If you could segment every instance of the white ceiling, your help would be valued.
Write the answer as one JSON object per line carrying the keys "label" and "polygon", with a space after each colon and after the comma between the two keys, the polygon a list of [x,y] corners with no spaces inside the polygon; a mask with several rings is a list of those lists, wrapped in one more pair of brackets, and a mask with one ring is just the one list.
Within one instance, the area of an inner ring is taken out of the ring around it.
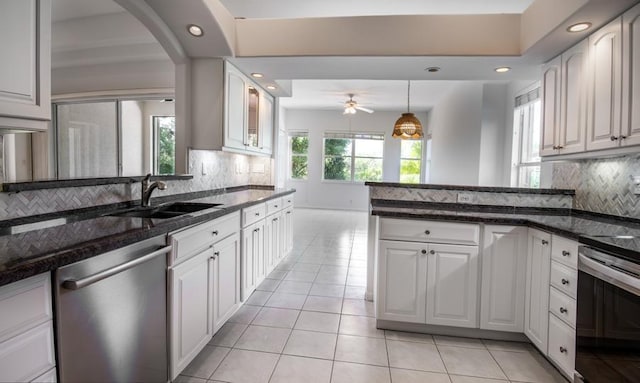
{"label": "white ceiling", "polygon": [[274,18],[343,17],[356,16],[401,15],[489,14],[518,14],[523,12],[534,0],[220,0],[234,17],[255,18]]}
{"label": "white ceiling", "polygon": [[52,0],[52,18],[53,22],[58,22],[73,19],[100,15],[124,12],[124,9],[111,0]]}

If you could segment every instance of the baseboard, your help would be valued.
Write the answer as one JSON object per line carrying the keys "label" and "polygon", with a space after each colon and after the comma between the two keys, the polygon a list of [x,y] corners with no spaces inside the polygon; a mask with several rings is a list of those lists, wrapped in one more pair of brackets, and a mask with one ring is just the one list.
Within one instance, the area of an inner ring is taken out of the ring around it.
{"label": "baseboard", "polygon": [[496,340],[525,342],[530,343],[527,337],[522,333],[487,330],[470,328],[465,328],[445,326],[400,322],[384,320],[376,320],[377,328],[389,330],[423,333],[438,335],[487,339]]}

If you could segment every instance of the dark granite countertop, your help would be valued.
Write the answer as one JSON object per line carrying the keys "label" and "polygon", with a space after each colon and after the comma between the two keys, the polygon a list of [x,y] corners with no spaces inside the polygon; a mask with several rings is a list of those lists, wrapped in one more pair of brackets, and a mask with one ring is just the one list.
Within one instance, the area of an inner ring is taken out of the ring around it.
{"label": "dark granite countertop", "polygon": [[[472,222],[491,224],[516,225],[523,225],[554,233],[603,250],[615,253],[636,263],[640,263],[640,224],[638,220],[592,213],[577,210],[546,208],[542,209],[530,208],[514,208],[494,207],[445,203],[408,202],[373,200],[371,204],[371,214],[382,217]],[[628,236],[628,238],[611,238],[615,236]]]}
{"label": "dark granite countertop", "polygon": [[[66,265],[152,237],[169,233],[187,226],[211,220],[248,206],[292,193],[294,189],[250,189],[246,188],[229,188],[224,192],[199,193],[171,196],[173,201],[183,201],[222,204],[216,207],[167,219],[156,219],[129,217],[103,216],[110,212],[103,207],[96,208],[96,215],[66,224],[12,234],[0,235],[0,286]],[[62,219],[64,212],[60,212],[57,219]],[[82,214],[91,214],[84,208]],[[166,198],[159,201],[167,202]],[[57,218],[49,217],[51,221]],[[111,212],[115,211],[113,206]]]}
{"label": "dark granite countertop", "polygon": [[575,195],[575,190],[569,189],[555,189],[533,188],[522,188],[508,187],[486,186],[456,185],[426,184],[415,184],[386,182],[380,182],[366,181],[365,186],[382,187],[404,188],[421,189],[429,189],[438,190],[442,189],[463,191],[467,191],[501,193],[518,193],[559,195]]}

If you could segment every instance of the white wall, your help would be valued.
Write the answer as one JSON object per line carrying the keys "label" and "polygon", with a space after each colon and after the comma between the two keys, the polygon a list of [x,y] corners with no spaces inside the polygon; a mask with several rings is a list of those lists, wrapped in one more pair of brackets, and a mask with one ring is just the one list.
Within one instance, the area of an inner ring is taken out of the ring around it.
{"label": "white wall", "polygon": [[509,139],[506,133],[506,121],[508,97],[508,84],[486,84],[483,86],[482,107],[482,113],[479,168],[478,185],[483,186],[500,186],[505,185],[504,178],[503,166],[505,159],[508,163],[510,155],[504,151],[505,141]]}
{"label": "white wall", "polygon": [[144,143],[143,110],[143,106],[141,102],[137,101],[124,101],[121,103],[122,111],[122,141],[122,176],[136,176],[144,173],[144,152],[143,147]]}
{"label": "white wall", "polygon": [[[338,209],[367,210],[368,206],[368,188],[362,183],[353,183],[330,181],[322,181],[323,136],[326,131],[376,132],[385,133],[383,171],[383,181],[397,182],[399,177],[399,171],[400,141],[392,138],[391,134],[395,121],[400,117],[401,111],[393,112],[377,112],[370,114],[359,112],[355,115],[349,116],[342,115],[340,110],[325,111],[317,110],[300,110],[288,109],[284,114],[284,120],[287,131],[308,131],[310,140],[308,181],[286,180],[286,187],[296,188],[295,200],[296,206]],[[417,117],[424,123],[427,119],[426,113],[416,113]]]}
{"label": "white wall", "polygon": [[455,85],[441,100],[433,109],[431,113],[432,155],[430,183],[437,184],[466,185],[477,185],[479,180],[480,143],[482,127],[482,112],[483,84],[479,82],[466,82]]}

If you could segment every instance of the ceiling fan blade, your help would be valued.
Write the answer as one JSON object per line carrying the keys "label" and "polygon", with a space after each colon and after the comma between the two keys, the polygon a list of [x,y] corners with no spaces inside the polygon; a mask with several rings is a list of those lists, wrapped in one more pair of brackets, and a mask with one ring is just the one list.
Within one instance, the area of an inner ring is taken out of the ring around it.
{"label": "ceiling fan blade", "polygon": [[370,114],[375,112],[374,111],[374,110],[367,108],[359,106],[355,106],[356,109],[363,111]]}

